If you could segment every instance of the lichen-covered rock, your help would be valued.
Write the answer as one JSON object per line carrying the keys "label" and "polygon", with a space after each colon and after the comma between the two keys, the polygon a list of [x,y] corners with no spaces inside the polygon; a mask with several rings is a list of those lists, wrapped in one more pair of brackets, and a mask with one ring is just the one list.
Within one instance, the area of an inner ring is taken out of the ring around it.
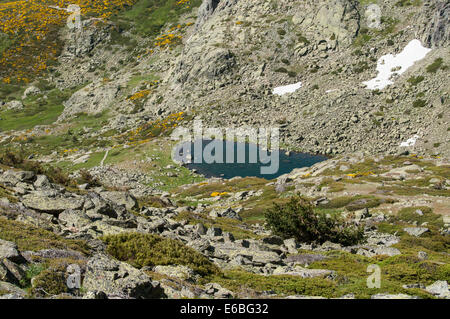
{"label": "lichen-covered rock", "polygon": [[22,99],[24,99],[30,96],[37,95],[41,93],[41,90],[38,88],[34,86],[31,86],[26,89],[25,90],[23,94]]}
{"label": "lichen-covered rock", "polygon": [[334,48],[338,44],[348,46],[352,43],[353,39],[358,33],[360,26],[360,14],[355,4],[350,1],[344,0],[328,0],[326,1],[314,1],[314,3],[307,3],[307,11],[299,10],[294,19],[306,34],[316,38],[317,41],[324,41],[328,48]]}
{"label": "lichen-covered rock", "polygon": [[25,297],[26,296],[26,292],[18,287],[10,283],[2,281],[0,281],[0,292],[2,292],[5,294],[1,295],[0,293],[0,299],[21,299]]}
{"label": "lichen-covered rock", "polygon": [[334,275],[334,271],[325,269],[309,269],[298,266],[296,267],[284,266],[286,267],[279,267],[274,270],[273,275],[284,275],[299,276],[303,278],[313,278],[317,277],[322,278],[328,277]]}
{"label": "lichen-covered rock", "polygon": [[137,202],[135,198],[131,195],[129,193],[123,192],[113,191],[110,191],[106,192],[101,192],[100,194],[103,198],[108,200],[116,204],[117,205],[121,205],[125,206],[126,209],[131,210],[137,207]]}
{"label": "lichen-covered rock", "polygon": [[427,232],[429,232],[429,229],[425,227],[407,227],[403,229],[406,232],[410,235],[413,236],[418,237]]}
{"label": "lichen-covered rock", "polygon": [[131,298],[160,298],[164,297],[164,293],[158,282],[153,281],[149,276],[142,271],[137,269],[126,263],[113,260],[103,254],[97,254],[88,261],[85,277],[83,283],[83,287],[89,291],[102,291],[110,297]]}
{"label": "lichen-covered rock", "polygon": [[17,246],[14,242],[7,241],[0,239],[0,260],[4,259],[5,258],[17,263],[25,262],[24,261],[24,259],[18,250]]}
{"label": "lichen-covered rock", "polygon": [[423,38],[426,44],[431,47],[444,47],[449,44],[450,38],[450,29],[449,25],[450,7],[450,2],[443,0],[445,1],[437,1],[432,8],[434,8],[434,12],[432,12],[431,20],[429,14],[426,14],[423,17],[427,24]]}
{"label": "lichen-covered rock", "polygon": [[426,287],[426,291],[438,297],[443,298],[450,298],[450,292],[449,287],[447,281],[437,281],[433,283],[433,284]]}
{"label": "lichen-covered rock", "polygon": [[40,211],[44,212],[55,213],[59,213],[65,210],[80,210],[83,206],[85,200],[81,197],[71,197],[55,196],[49,197],[45,192],[37,191],[23,196],[23,203],[26,207]]}
{"label": "lichen-covered rock", "polygon": [[6,103],[6,108],[12,110],[21,110],[25,107],[24,106],[22,102],[18,100],[16,100]]}
{"label": "lichen-covered rock", "polygon": [[183,280],[193,280],[195,276],[195,272],[190,268],[186,266],[179,265],[177,266],[156,266],[153,270],[154,272],[165,275],[169,277],[174,277]]}

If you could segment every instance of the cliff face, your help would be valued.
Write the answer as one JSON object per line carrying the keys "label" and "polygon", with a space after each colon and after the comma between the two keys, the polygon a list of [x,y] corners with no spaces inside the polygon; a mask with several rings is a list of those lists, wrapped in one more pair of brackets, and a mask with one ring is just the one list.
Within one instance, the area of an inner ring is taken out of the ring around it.
{"label": "cliff face", "polygon": [[[91,102],[82,107],[74,98],[67,104],[65,114],[83,111],[100,111],[115,108],[120,114],[124,111],[138,123],[142,116],[158,116],[182,110],[194,111],[212,125],[273,125],[282,122],[283,143],[294,149],[330,154],[340,154],[362,150],[372,154],[383,153],[395,154],[407,150],[411,152],[448,155],[448,142],[436,132],[448,130],[448,81],[444,81],[448,56],[448,4],[444,1],[397,1],[380,1],[369,5],[362,2],[339,0],[315,1],[228,1],[204,1],[198,9],[195,20],[187,15],[179,19],[190,24],[183,31],[183,39],[169,49],[157,47],[149,57],[140,56],[132,65],[122,63],[130,59],[130,52],[120,50],[110,55],[107,35],[103,36],[105,44],[98,44],[97,37],[85,32],[81,36],[90,40],[78,40],[79,45],[98,46],[95,50],[79,48],[78,52],[90,52],[90,58],[74,58],[77,66],[69,67],[71,59],[60,69],[64,79],[63,85],[75,84],[72,79],[100,81],[87,70],[104,64],[111,69],[112,83],[84,88],[92,95],[106,95],[112,97],[100,102],[100,107],[90,109]],[[386,54],[399,54],[414,38],[433,50],[399,75],[393,74],[393,84],[379,91],[368,90],[362,83],[376,77],[377,61]],[[134,73],[155,75],[162,81],[140,108],[136,108],[129,104],[125,94],[105,93],[123,84]],[[302,82],[302,89],[281,97],[272,95],[272,88]],[[123,35],[138,41],[134,49],[147,46],[151,40],[135,35],[132,28]],[[416,135],[421,136],[412,149],[399,148],[400,144]],[[426,67],[443,58],[442,66],[435,72],[428,72]],[[66,52],[73,52],[68,44]]]}

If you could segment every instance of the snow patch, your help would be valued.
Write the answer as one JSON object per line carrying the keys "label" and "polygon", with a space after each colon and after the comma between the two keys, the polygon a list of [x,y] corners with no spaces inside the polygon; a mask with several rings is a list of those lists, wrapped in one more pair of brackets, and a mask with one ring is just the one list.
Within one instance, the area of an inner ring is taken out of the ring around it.
{"label": "snow patch", "polygon": [[273,94],[278,95],[283,95],[288,93],[292,93],[296,91],[302,87],[302,82],[299,82],[294,84],[285,86],[277,87],[273,89]]}
{"label": "snow patch", "polygon": [[362,82],[371,90],[382,89],[394,83],[391,79],[394,74],[401,75],[416,62],[421,60],[432,50],[422,46],[421,42],[418,40],[412,40],[403,50],[402,52],[397,55],[388,54],[381,57],[378,61],[377,66],[378,76],[370,81]]}
{"label": "snow patch", "polygon": [[407,142],[402,142],[400,145],[400,147],[409,147],[414,146],[416,142],[419,137],[418,135],[414,135],[414,136],[406,141]]}

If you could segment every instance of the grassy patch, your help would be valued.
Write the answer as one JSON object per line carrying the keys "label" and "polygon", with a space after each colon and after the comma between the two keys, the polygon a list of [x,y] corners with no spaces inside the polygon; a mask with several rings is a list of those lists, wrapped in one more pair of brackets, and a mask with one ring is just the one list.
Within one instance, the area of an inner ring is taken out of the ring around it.
{"label": "grassy patch", "polygon": [[267,182],[267,180],[262,179],[254,177],[248,177],[231,181],[227,181],[211,183],[200,183],[188,188],[180,188],[173,191],[179,196],[184,197],[210,198],[212,192],[231,192],[246,191],[258,189],[262,188]]}
{"label": "grassy patch", "polygon": [[138,34],[149,37],[158,35],[163,27],[167,25],[168,26],[175,25],[178,21],[181,15],[190,12],[192,8],[197,7],[201,4],[201,0],[194,0],[189,2],[189,4],[178,4],[179,0],[139,0],[131,9],[120,13],[114,20],[121,22],[121,26],[125,28],[134,27]]}
{"label": "grassy patch", "polygon": [[247,230],[242,227],[243,223],[235,219],[223,218],[217,217],[219,218],[213,219],[209,218],[205,215],[196,214],[188,212],[184,212],[179,214],[176,218],[176,220],[187,220],[189,224],[194,225],[201,223],[207,228],[212,227],[217,227],[222,229],[223,231],[231,233],[236,239],[258,239],[259,237],[249,230]]}
{"label": "grassy patch", "polygon": [[5,110],[0,112],[0,130],[5,131],[30,129],[37,125],[47,125],[53,123],[57,119],[64,109],[63,102],[68,99],[73,92],[73,90],[67,90],[61,91],[57,89],[54,89],[46,94],[47,99],[44,99],[42,95],[27,98],[23,101],[24,107],[22,110]]}
{"label": "grassy patch", "polygon": [[266,276],[249,273],[241,270],[227,271],[223,276],[216,276],[208,279],[219,284],[228,289],[235,292],[244,292],[247,288],[259,292],[264,292],[268,291],[283,295],[301,295],[320,296],[331,297],[335,295],[336,285],[331,280],[314,278],[304,278],[293,276]]}
{"label": "grassy patch", "polygon": [[449,197],[450,195],[450,190],[442,190],[430,188],[423,188],[411,186],[405,186],[390,186],[378,187],[377,190],[380,190],[394,193],[395,194],[403,196],[417,196],[426,194],[432,196],[440,196]]}
{"label": "grassy patch", "polygon": [[345,208],[349,211],[354,211],[366,208],[372,208],[377,207],[383,203],[389,202],[388,200],[379,198],[373,196],[361,195],[356,196],[343,196],[334,198],[329,201],[329,203],[319,205],[321,208],[334,209],[341,208]]}
{"label": "grassy patch", "polygon": [[[356,298],[370,298],[370,296],[379,293],[390,293],[394,294],[401,293],[419,296],[423,298],[430,298],[430,295],[418,289],[405,289],[401,287],[405,284],[417,283],[422,281],[427,284],[431,278],[437,280],[442,277],[442,269],[436,272],[428,269],[421,270],[419,265],[411,265],[411,257],[402,255],[391,257],[384,257],[370,258],[358,255],[340,251],[325,252],[327,259],[310,264],[310,268],[319,269],[328,269],[336,271],[337,275],[336,282],[337,282],[336,295],[341,296],[350,293],[354,293]],[[367,267],[373,264],[380,266],[381,270],[381,289],[371,289],[367,287]]]}
{"label": "grassy patch", "polygon": [[78,240],[72,240],[63,238],[49,231],[27,224],[20,222],[2,218],[0,224],[0,238],[4,240],[11,241],[17,244],[20,251],[24,251],[28,250],[32,251],[36,251],[44,249],[69,249],[81,252],[86,255],[88,255],[90,250],[88,246],[84,241]]}
{"label": "grassy patch", "polygon": [[15,197],[13,191],[8,188],[5,186],[1,184],[0,185],[0,198],[5,198],[9,200],[9,202],[13,203],[17,203],[18,201],[17,197]]}
{"label": "grassy patch", "polygon": [[[444,226],[443,219],[441,215],[435,214],[433,213],[431,208],[424,206],[419,206],[417,207],[409,207],[401,209],[393,218],[394,221],[405,221],[409,223],[415,222],[419,225],[425,222],[435,227],[440,228]],[[416,213],[419,209],[423,215]]]}

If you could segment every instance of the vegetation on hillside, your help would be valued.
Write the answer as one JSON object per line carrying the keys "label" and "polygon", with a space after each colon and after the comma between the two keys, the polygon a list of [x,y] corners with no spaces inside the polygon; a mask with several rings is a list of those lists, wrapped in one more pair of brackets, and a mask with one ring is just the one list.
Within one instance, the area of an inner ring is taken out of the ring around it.
{"label": "vegetation on hillside", "polygon": [[163,238],[159,236],[151,234],[125,233],[123,234],[107,236],[102,238],[107,245],[107,252],[119,260],[127,262],[136,267],[141,268],[145,266],[168,265],[187,265],[199,274],[203,275],[219,273],[218,268],[214,265],[205,257],[194,249],[190,248],[175,240]]}
{"label": "vegetation on hillside", "polygon": [[363,229],[352,226],[332,216],[328,216],[322,213],[315,213],[311,203],[299,196],[293,196],[288,203],[281,205],[275,204],[273,209],[268,210],[265,215],[268,227],[275,234],[285,238],[295,238],[299,241],[308,243],[315,242],[322,243],[329,241],[346,245],[353,245],[361,242],[364,238],[364,233]]}

